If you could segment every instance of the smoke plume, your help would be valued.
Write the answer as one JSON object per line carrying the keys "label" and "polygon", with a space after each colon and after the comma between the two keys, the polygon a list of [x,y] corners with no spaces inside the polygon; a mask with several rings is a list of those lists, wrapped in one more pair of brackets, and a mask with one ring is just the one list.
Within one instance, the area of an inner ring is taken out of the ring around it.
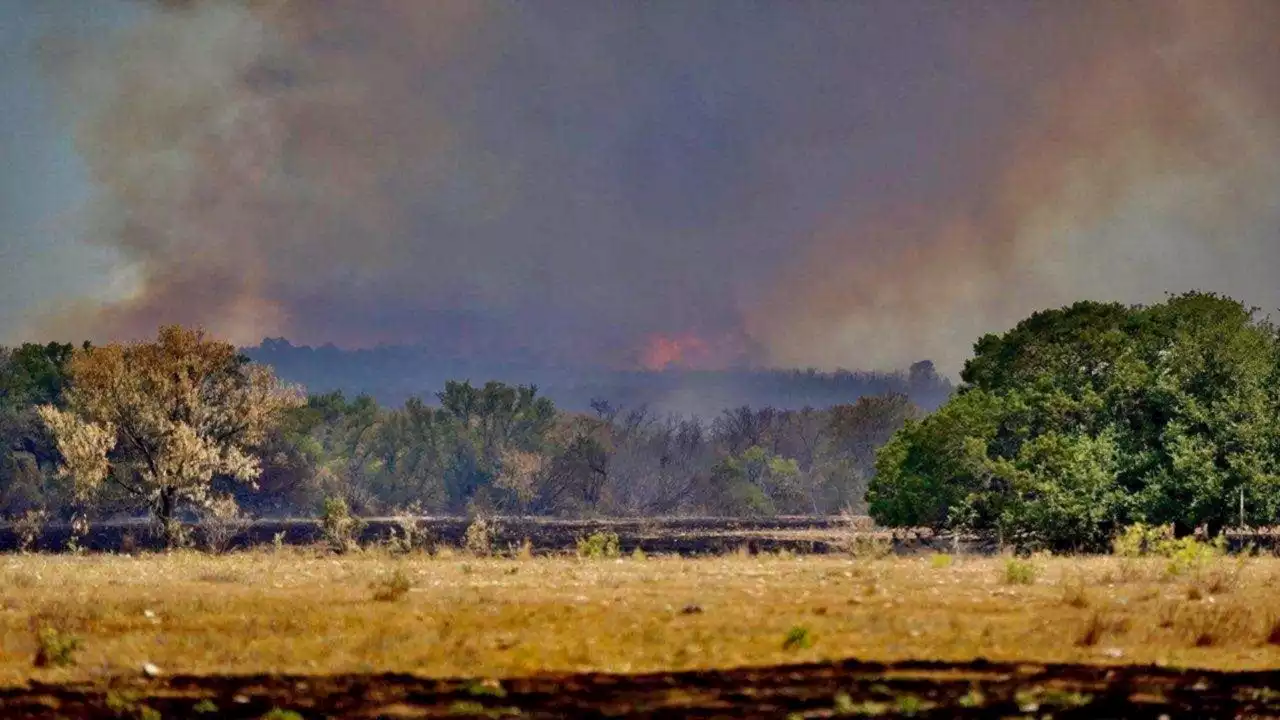
{"label": "smoke plume", "polygon": [[753,318],[753,328],[779,363],[835,364],[853,356],[870,366],[893,366],[925,353],[949,370],[957,370],[979,334],[1005,329],[1034,310],[1089,299],[1147,302],[1191,288],[1219,291],[1271,309],[1280,307],[1280,287],[1273,278],[1280,267],[1280,42],[1280,5],[1268,2],[1180,2],[1090,4],[1087,19],[1074,5],[977,39],[987,46],[968,51],[983,60],[996,83],[1004,72],[1021,82],[1045,67],[1009,136],[989,139],[991,162],[974,168],[967,182],[945,197],[914,198],[852,218],[834,214],[805,243],[805,256]]}
{"label": "smoke plume", "polygon": [[95,190],[84,221],[84,241],[108,247],[134,280],[122,297],[43,313],[28,333],[100,339],[151,335],[159,322],[196,323],[243,344],[279,334],[301,343],[420,343],[458,354],[520,355],[560,364],[672,366],[746,363],[885,369],[927,357],[954,373],[980,333],[1003,329],[1034,310],[1086,298],[1149,301],[1192,287],[1222,291],[1269,308],[1280,302],[1280,42],[1280,5],[1269,0],[1151,0],[1123,3],[759,3],[487,3],[468,0],[192,0],[148,4],[140,19],[115,35],[51,37],[48,65]]}

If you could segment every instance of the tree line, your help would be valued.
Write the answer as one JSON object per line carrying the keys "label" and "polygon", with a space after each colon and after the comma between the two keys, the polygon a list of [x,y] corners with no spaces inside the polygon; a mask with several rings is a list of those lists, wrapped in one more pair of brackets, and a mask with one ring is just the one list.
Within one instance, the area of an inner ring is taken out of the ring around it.
{"label": "tree line", "polygon": [[357,513],[501,514],[580,516],[829,514],[866,509],[880,525],[989,533],[1022,547],[1098,550],[1132,524],[1164,526],[1181,538],[1199,528],[1216,537],[1231,525],[1275,526],[1280,497],[1280,329],[1237,300],[1193,291],[1151,306],[1088,302],[1035,313],[1007,332],[979,338],[956,393],[935,412],[925,414],[900,392],[871,396],[821,409],[733,408],[704,421],[596,400],[587,411],[564,411],[532,385],[448,381],[438,393],[393,407],[336,392],[307,395],[233,347],[188,328],[165,326],[156,341],[102,346],[26,345],[0,353],[0,513],[7,517],[98,518],[147,513],[173,534],[184,520],[248,512],[261,516],[314,516],[326,502],[341,501]]}
{"label": "tree line", "polygon": [[796,409],[851,403],[864,396],[903,393],[924,410],[937,409],[954,391],[950,381],[936,372],[932,363],[924,359],[899,372],[798,369],[770,369],[745,367],[709,370],[669,368],[663,370],[611,369],[606,367],[550,365],[532,358],[500,358],[451,355],[445,347],[386,346],[345,351],[329,344],[318,347],[295,345],[282,338],[266,338],[258,345],[242,349],[253,360],[272,367],[282,379],[304,385],[313,392],[343,391],[350,398],[366,393],[383,405],[398,407],[410,398],[444,386],[447,381],[469,378],[537,385],[541,395],[551,398],[562,411],[589,412],[593,401],[602,398],[626,407],[644,406],[659,414],[698,415],[707,419],[720,414],[724,409],[743,405]]}
{"label": "tree line", "polygon": [[371,515],[409,511],[432,514],[490,513],[570,516],[828,514],[861,509],[878,448],[919,411],[903,393],[891,393],[821,409],[733,408],[709,419],[673,416],[598,400],[585,413],[561,410],[535,386],[451,381],[429,398],[410,397],[401,407],[387,407],[364,395],[348,397],[341,392],[310,394],[279,380],[272,370],[198,330],[169,326],[152,342],[105,345],[30,344],[0,352],[0,513],[11,519],[38,512],[51,519],[104,518],[148,514],[174,534],[182,521],[241,510],[260,516],[314,516],[328,499],[340,498],[357,513]]}

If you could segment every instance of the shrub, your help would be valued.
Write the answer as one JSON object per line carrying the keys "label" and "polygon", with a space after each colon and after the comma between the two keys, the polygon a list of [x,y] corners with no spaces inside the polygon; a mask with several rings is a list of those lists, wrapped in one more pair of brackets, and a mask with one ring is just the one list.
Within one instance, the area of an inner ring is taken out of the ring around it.
{"label": "shrub", "polygon": [[358,549],[358,535],[364,524],[361,520],[351,515],[346,500],[339,497],[330,497],[325,499],[321,519],[321,527],[323,535],[326,541],[335,552],[344,553]]}
{"label": "shrub", "polygon": [[34,660],[35,667],[63,667],[76,664],[74,656],[82,647],[82,641],[77,637],[50,626],[45,626],[38,629],[36,638],[37,644],[37,650]]}
{"label": "shrub", "polygon": [[492,545],[496,529],[490,521],[486,520],[483,516],[477,515],[466,529],[464,537],[464,544],[467,551],[477,556],[487,556],[492,554]]}
{"label": "shrub", "polygon": [[801,626],[794,626],[788,630],[781,647],[786,650],[806,649],[812,647],[814,640],[813,635],[807,627]]}
{"label": "shrub", "polygon": [[71,526],[71,532],[66,544],[66,549],[68,553],[75,555],[83,554],[84,550],[79,541],[88,534],[89,528],[89,524],[87,518],[82,514],[78,514],[72,519]]}
{"label": "shrub", "polygon": [[22,553],[31,550],[41,535],[49,517],[48,511],[41,509],[29,509],[12,523],[13,529],[19,540],[19,548]]}
{"label": "shrub", "polygon": [[374,600],[380,602],[390,602],[402,599],[411,589],[412,583],[407,574],[401,569],[397,568],[389,575],[378,579],[371,584]]}
{"label": "shrub", "polygon": [[233,497],[228,495],[211,501],[203,514],[201,526],[205,548],[212,553],[224,553],[229,549],[232,541],[251,524],[250,518],[244,514]]}
{"label": "shrub", "polygon": [[[1112,547],[1115,554],[1127,558],[1134,558],[1152,556],[1168,559],[1165,571],[1166,576],[1174,577],[1201,572],[1214,560],[1225,554],[1227,540],[1222,535],[1212,542],[1204,542],[1192,537],[1175,539],[1169,526],[1155,527],[1138,523],[1127,527],[1113,539]],[[1214,584],[1224,589],[1230,581],[1226,576]]]}
{"label": "shrub", "polygon": [[421,516],[421,507],[416,503],[401,510],[392,517],[396,527],[392,527],[387,546],[388,551],[399,553],[406,553],[426,547],[427,535]]}
{"label": "shrub", "polygon": [[586,537],[577,539],[577,554],[579,558],[616,558],[620,556],[620,544],[619,537],[616,533],[599,531]]}
{"label": "shrub", "polygon": [[517,559],[525,561],[532,560],[534,557],[532,542],[529,538],[525,538],[517,549],[515,555]]}
{"label": "shrub", "polygon": [[1007,584],[1029,585],[1034,583],[1037,573],[1037,568],[1032,562],[1013,557],[1007,559],[1004,568],[1004,579]]}
{"label": "shrub", "polygon": [[945,569],[950,567],[954,564],[954,560],[951,555],[943,553],[936,553],[931,558],[931,567],[935,569]]}
{"label": "shrub", "polygon": [[1131,558],[1142,557],[1152,554],[1161,554],[1167,543],[1172,540],[1171,528],[1150,526],[1142,523],[1136,523],[1126,527],[1112,539],[1112,549],[1114,554],[1123,557]]}

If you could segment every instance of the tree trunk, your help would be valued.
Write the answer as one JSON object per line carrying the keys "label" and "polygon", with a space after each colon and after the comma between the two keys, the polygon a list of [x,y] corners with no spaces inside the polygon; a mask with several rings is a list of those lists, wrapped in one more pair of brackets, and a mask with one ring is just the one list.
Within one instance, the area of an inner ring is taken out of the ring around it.
{"label": "tree trunk", "polygon": [[161,527],[166,547],[172,549],[180,545],[181,535],[181,528],[174,516],[174,492],[169,489],[162,489],[160,495],[159,503],[156,509],[156,517]]}
{"label": "tree trunk", "polygon": [[1206,525],[1206,540],[1213,540],[1221,535],[1225,527],[1225,522],[1220,519],[1209,521]]}

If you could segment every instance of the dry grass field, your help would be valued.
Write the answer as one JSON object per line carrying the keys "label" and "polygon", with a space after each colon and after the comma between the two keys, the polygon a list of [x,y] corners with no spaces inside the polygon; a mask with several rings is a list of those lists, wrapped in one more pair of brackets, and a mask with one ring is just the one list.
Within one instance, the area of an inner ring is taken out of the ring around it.
{"label": "dry grass field", "polygon": [[1280,560],[1221,558],[1173,573],[1167,560],[1112,558],[953,558],[941,555],[880,559],[828,556],[733,555],[715,558],[477,558],[458,553],[393,555],[377,552],[338,556],[286,549],[212,556],[189,552],[137,556],[10,555],[0,560],[0,685],[13,686],[31,680],[65,682],[138,673],[149,663],[165,674],[405,672],[433,676],[518,676],[543,672],[684,670],[844,659],[891,661],[907,659],[1156,664],[1238,670],[1280,667]]}

